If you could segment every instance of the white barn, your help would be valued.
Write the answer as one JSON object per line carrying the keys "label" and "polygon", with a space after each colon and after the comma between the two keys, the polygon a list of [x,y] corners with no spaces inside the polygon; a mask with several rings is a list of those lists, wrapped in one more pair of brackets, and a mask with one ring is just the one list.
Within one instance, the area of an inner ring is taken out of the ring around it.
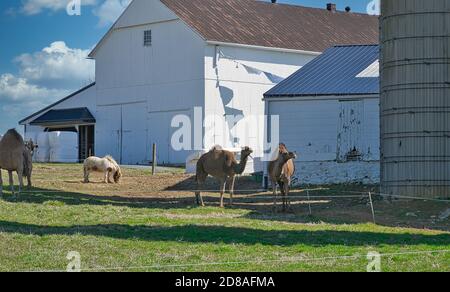
{"label": "white barn", "polygon": [[379,73],[379,45],[363,46],[337,46],[331,48],[265,94],[266,109],[269,115],[278,115],[280,126],[280,141],[286,144],[290,151],[296,151],[299,157],[296,161],[296,182],[304,184],[367,183],[380,183],[380,164]]}
{"label": "white barn", "polygon": [[[91,87],[74,95],[57,107],[66,107],[71,100],[76,106],[88,108],[95,119],[94,153],[99,156],[111,154],[124,164],[143,164],[151,161],[151,144],[158,144],[158,162],[166,164],[182,164],[194,150],[207,149],[216,144],[222,144],[232,148],[247,145],[255,149],[255,163],[263,154],[264,124],[250,125],[239,118],[231,124],[228,117],[264,116],[265,110],[262,95],[268,90],[322,53],[326,48],[338,44],[378,43],[378,17],[354,13],[338,12],[332,4],[326,9],[320,9],[250,0],[134,0],[89,55],[96,63],[96,83]],[[185,148],[181,149],[174,146],[172,142],[173,135],[182,125],[172,120],[180,114],[191,118],[193,129],[190,141],[183,140]],[[33,121],[54,108],[50,107],[21,121],[27,131],[40,131],[53,127],[61,128],[58,121],[31,126]],[[203,124],[203,118],[214,116],[213,122]],[[256,164],[251,168],[261,170],[262,164]],[[194,119],[195,113],[200,114],[200,119]]]}

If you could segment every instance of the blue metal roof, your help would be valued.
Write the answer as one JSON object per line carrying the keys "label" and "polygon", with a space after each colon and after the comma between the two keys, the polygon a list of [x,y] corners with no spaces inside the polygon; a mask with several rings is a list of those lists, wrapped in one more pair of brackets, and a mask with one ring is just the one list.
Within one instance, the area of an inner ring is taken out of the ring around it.
{"label": "blue metal roof", "polygon": [[282,97],[309,96],[338,95],[352,95],[379,94],[379,77],[356,77],[362,72],[377,61],[379,58],[379,45],[362,45],[360,46],[336,46],[329,49],[295,73],[274,87],[265,94],[265,98]]}
{"label": "blue metal roof", "polygon": [[46,113],[33,121],[29,124],[34,125],[69,124],[76,124],[93,123],[97,122],[93,116],[87,108],[70,108],[72,109],[51,110]]}

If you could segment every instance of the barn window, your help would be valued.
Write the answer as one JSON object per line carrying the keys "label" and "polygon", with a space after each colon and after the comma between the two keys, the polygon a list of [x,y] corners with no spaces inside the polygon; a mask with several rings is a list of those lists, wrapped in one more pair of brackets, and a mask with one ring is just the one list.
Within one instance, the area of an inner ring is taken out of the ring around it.
{"label": "barn window", "polygon": [[151,46],[152,44],[152,32],[151,30],[148,30],[144,31],[144,46],[147,47]]}

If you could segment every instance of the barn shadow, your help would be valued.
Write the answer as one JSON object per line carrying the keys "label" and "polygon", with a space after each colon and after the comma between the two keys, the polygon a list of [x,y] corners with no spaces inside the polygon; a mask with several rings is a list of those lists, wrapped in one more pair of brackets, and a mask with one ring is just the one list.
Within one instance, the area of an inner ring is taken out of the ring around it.
{"label": "barn shadow", "polygon": [[277,246],[292,246],[297,244],[320,247],[331,245],[360,246],[401,245],[413,246],[418,245],[445,246],[450,243],[450,234],[433,235],[411,234],[399,234],[324,230],[316,231],[270,230],[217,226],[206,226],[190,225],[169,227],[159,226],[148,226],[140,225],[136,226],[112,224],[108,225],[71,226],[65,227],[44,226],[29,224],[0,221],[0,230],[7,233],[42,236],[63,235],[70,235],[99,236],[120,239],[136,239],[150,241],[170,241],[196,243],[235,244],[253,245],[257,244]]}

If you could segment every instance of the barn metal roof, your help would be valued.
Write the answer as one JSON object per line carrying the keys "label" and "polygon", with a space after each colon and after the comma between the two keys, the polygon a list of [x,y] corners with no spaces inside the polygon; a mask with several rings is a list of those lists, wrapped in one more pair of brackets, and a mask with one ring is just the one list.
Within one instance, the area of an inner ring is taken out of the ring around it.
{"label": "barn metal roof", "polygon": [[[361,77],[361,72],[372,71],[379,57],[379,45],[357,45],[355,46],[336,46],[326,50],[323,54],[312,61],[270,90],[263,96],[266,98],[307,96],[344,95],[356,95],[379,94],[379,77]],[[373,74],[366,76],[374,76]]]}
{"label": "barn metal roof", "polygon": [[76,108],[56,110],[51,110],[46,113],[30,123],[32,125],[57,125],[78,124],[95,123],[96,121],[95,119],[88,109],[84,107],[85,108]]}
{"label": "barn metal roof", "polygon": [[[379,44],[379,17],[360,13],[349,13],[341,11],[330,11],[323,9],[307,7],[297,5],[278,3],[273,4],[267,1],[257,0],[159,0],[170,10],[205,40],[212,43],[220,43],[251,46],[259,47],[320,53],[331,46],[336,45],[361,44]],[[116,29],[114,24],[88,56],[93,59],[97,50]]]}
{"label": "barn metal roof", "polygon": [[296,5],[278,3],[274,4],[267,1],[253,0],[160,0],[173,12],[208,41],[213,41],[267,47],[309,51],[314,52],[321,52],[334,45],[363,44],[379,44],[379,26],[378,17],[357,13],[349,13],[341,11],[329,11],[325,9],[313,8]]}

